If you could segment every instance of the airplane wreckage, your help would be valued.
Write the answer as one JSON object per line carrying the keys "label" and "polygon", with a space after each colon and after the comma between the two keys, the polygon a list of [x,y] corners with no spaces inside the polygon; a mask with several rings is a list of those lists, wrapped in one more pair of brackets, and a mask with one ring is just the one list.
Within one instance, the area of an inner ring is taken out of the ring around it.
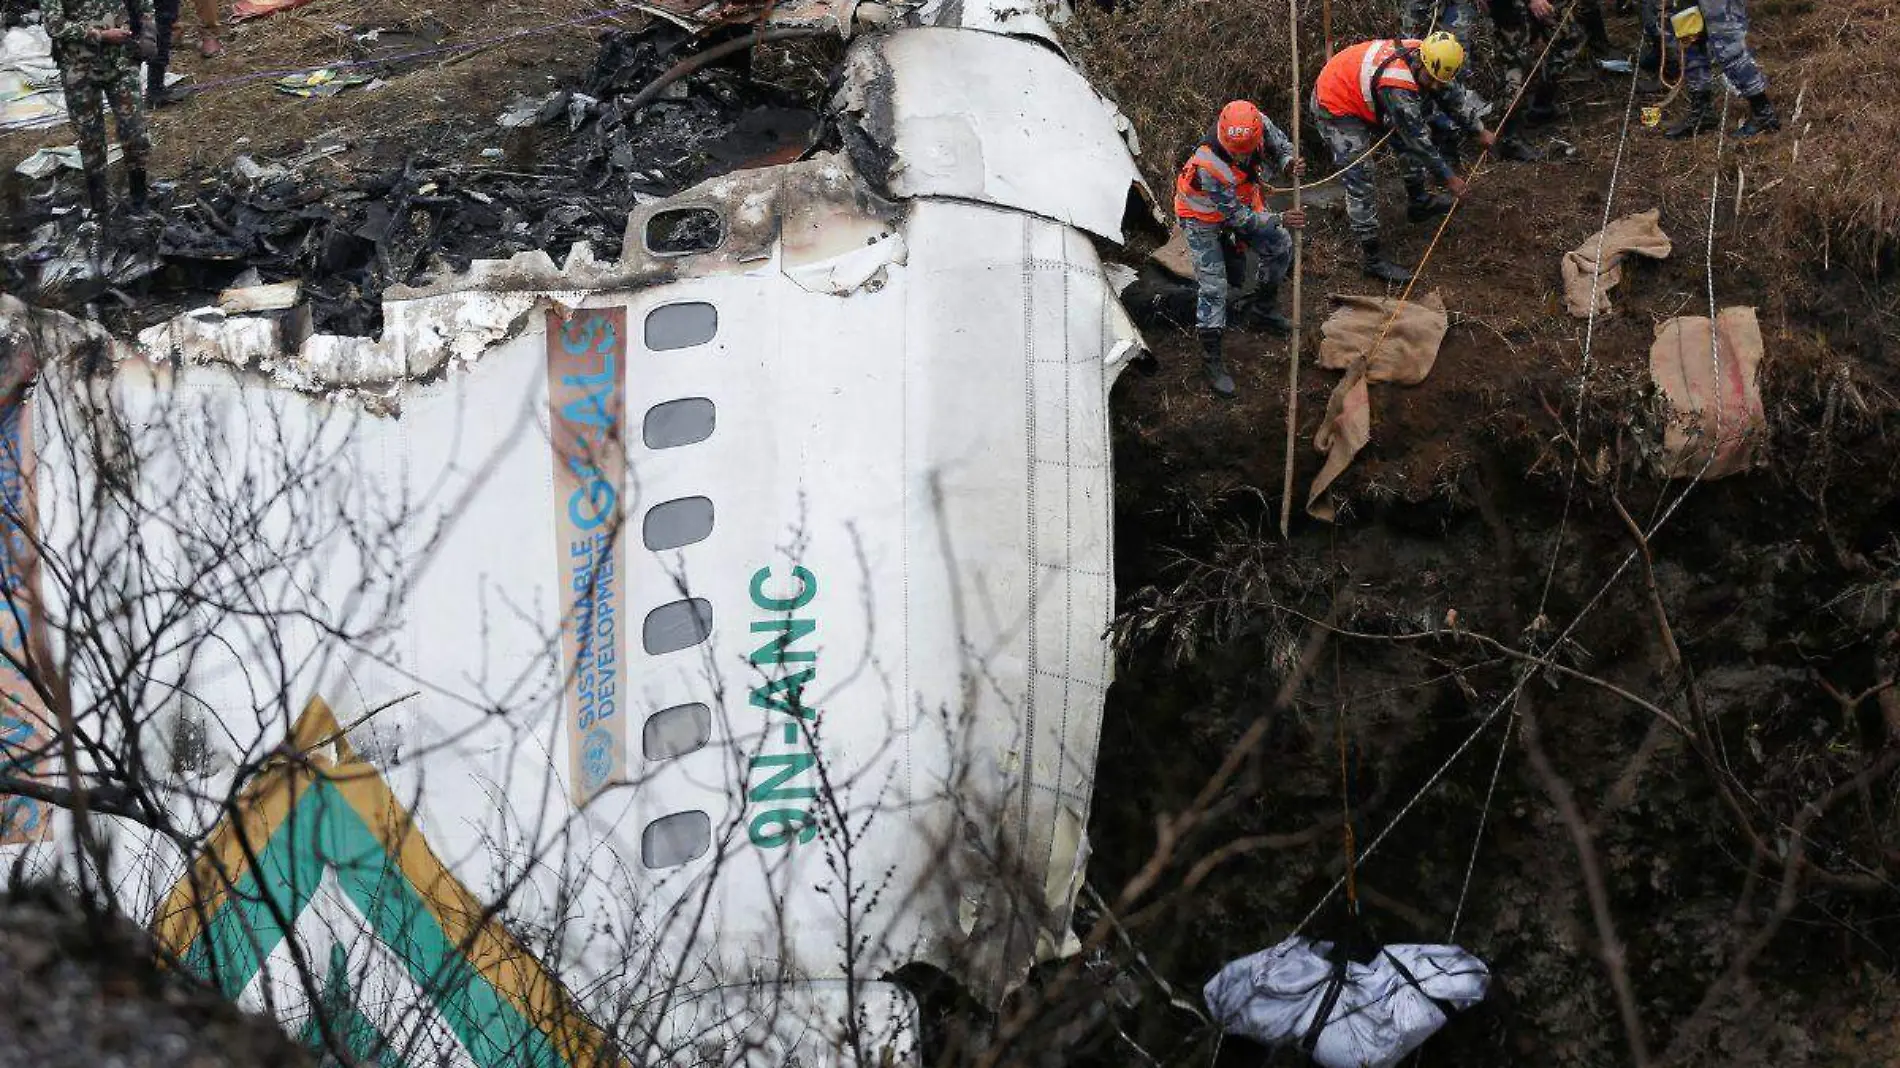
{"label": "airplane wreckage", "polygon": [[95,324],[0,296],[0,331],[14,376],[7,416],[6,755],[15,776],[84,790],[96,844],[50,794],[9,800],[0,860],[107,885],[178,963],[301,1034],[392,1065],[897,1063],[917,1057],[918,1005],[892,973],[923,965],[993,1006],[1039,961],[1075,951],[1069,916],[1082,881],[1113,605],[1108,388],[1142,343],[1116,298],[1095,245],[1156,221],[1120,116],[1069,63],[1046,22],[1026,8],[926,5],[861,33],[849,7],[782,6],[773,19],[830,19],[851,40],[829,109],[844,149],[714,179],[631,212],[619,260],[529,252],[386,293],[380,338],[313,334],[290,314],[201,307],[122,340]]}

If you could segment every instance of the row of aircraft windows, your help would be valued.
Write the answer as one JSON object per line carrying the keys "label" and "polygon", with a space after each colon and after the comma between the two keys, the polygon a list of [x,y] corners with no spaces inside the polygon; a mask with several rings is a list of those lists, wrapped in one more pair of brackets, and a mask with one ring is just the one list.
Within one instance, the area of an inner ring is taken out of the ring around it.
{"label": "row of aircraft windows", "polygon": [[[703,810],[687,810],[664,815],[646,824],[641,835],[641,862],[650,869],[673,868],[704,856],[711,847],[711,817]],[[642,734],[642,753],[649,762],[675,759],[702,749],[710,741],[712,718],[708,704],[691,702],[662,709],[646,717]],[[658,503],[647,509],[641,527],[643,546],[654,552],[674,550],[703,541],[713,530],[715,509],[708,496],[690,496]],[[643,420],[642,439],[647,449],[660,450],[689,446],[709,439],[716,427],[716,408],[709,398],[693,397],[666,401],[649,408]],[[711,603],[703,598],[686,598],[658,606],[647,613],[642,629],[642,645],[650,657],[678,652],[700,644],[711,634]],[[684,349],[711,342],[718,330],[717,308],[703,301],[664,305],[650,311],[645,320],[644,341],[649,351]]]}

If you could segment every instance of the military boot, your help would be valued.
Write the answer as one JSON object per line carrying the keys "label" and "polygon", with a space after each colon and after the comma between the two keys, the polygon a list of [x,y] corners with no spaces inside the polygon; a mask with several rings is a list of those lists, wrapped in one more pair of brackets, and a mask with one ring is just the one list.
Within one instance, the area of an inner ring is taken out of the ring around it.
{"label": "military boot", "polygon": [[1736,137],[1751,137],[1761,134],[1778,131],[1782,125],[1779,115],[1765,92],[1747,98],[1751,108],[1751,115],[1736,129]]}
{"label": "military boot", "polygon": [[1217,398],[1224,400],[1233,400],[1237,394],[1235,384],[1225,366],[1223,358],[1223,329],[1201,328],[1198,333],[1203,350],[1203,365],[1204,375],[1210,388]]}
{"label": "military boot", "polygon": [[1287,336],[1291,330],[1291,322],[1278,308],[1279,283],[1262,283],[1255,294],[1255,319],[1263,329],[1277,336]]}
{"label": "military boot", "polygon": [[1562,118],[1564,113],[1557,101],[1556,88],[1553,82],[1546,77],[1536,83],[1528,95],[1528,102],[1524,112],[1524,122],[1528,125],[1544,125]]}
{"label": "military boot", "polygon": [[1378,241],[1374,239],[1362,242],[1363,259],[1362,270],[1369,276],[1389,283],[1402,284],[1410,282],[1412,278],[1412,272],[1383,258]]}
{"label": "military boot", "polygon": [[1719,121],[1712,110],[1712,91],[1708,87],[1698,90],[1691,90],[1689,97],[1689,109],[1678,122],[1665,131],[1665,137],[1672,139],[1692,137],[1715,127]]}
{"label": "military boot", "polygon": [[93,218],[103,222],[110,210],[111,200],[104,176],[86,173],[85,180],[87,199]]}
{"label": "military boot", "polygon": [[128,171],[128,210],[131,214],[140,215],[145,214],[149,207],[148,176],[144,168],[136,168]]}
{"label": "military boot", "polygon": [[1585,28],[1587,45],[1595,59],[1614,58],[1617,54],[1609,39],[1603,14],[1599,5],[1593,2],[1582,2],[1578,11],[1578,19]]}

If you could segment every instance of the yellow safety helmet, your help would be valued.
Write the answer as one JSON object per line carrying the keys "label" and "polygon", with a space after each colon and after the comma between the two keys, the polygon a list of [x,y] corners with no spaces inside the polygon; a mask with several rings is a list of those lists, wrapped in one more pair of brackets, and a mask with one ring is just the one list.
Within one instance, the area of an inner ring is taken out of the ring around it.
{"label": "yellow safety helmet", "polygon": [[1424,38],[1419,49],[1421,64],[1425,72],[1436,81],[1447,84],[1454,80],[1464,61],[1466,51],[1454,35],[1444,31],[1436,31]]}

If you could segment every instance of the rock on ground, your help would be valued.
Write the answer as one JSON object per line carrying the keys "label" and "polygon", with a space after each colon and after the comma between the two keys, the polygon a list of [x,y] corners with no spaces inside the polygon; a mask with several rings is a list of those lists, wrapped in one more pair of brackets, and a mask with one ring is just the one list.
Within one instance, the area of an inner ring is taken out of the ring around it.
{"label": "rock on ground", "polygon": [[70,895],[52,889],[30,888],[0,894],[0,1068],[259,1068],[310,1064],[306,1052],[270,1022],[242,1012],[211,990],[157,965],[150,937],[126,920],[112,915],[89,916]]}

